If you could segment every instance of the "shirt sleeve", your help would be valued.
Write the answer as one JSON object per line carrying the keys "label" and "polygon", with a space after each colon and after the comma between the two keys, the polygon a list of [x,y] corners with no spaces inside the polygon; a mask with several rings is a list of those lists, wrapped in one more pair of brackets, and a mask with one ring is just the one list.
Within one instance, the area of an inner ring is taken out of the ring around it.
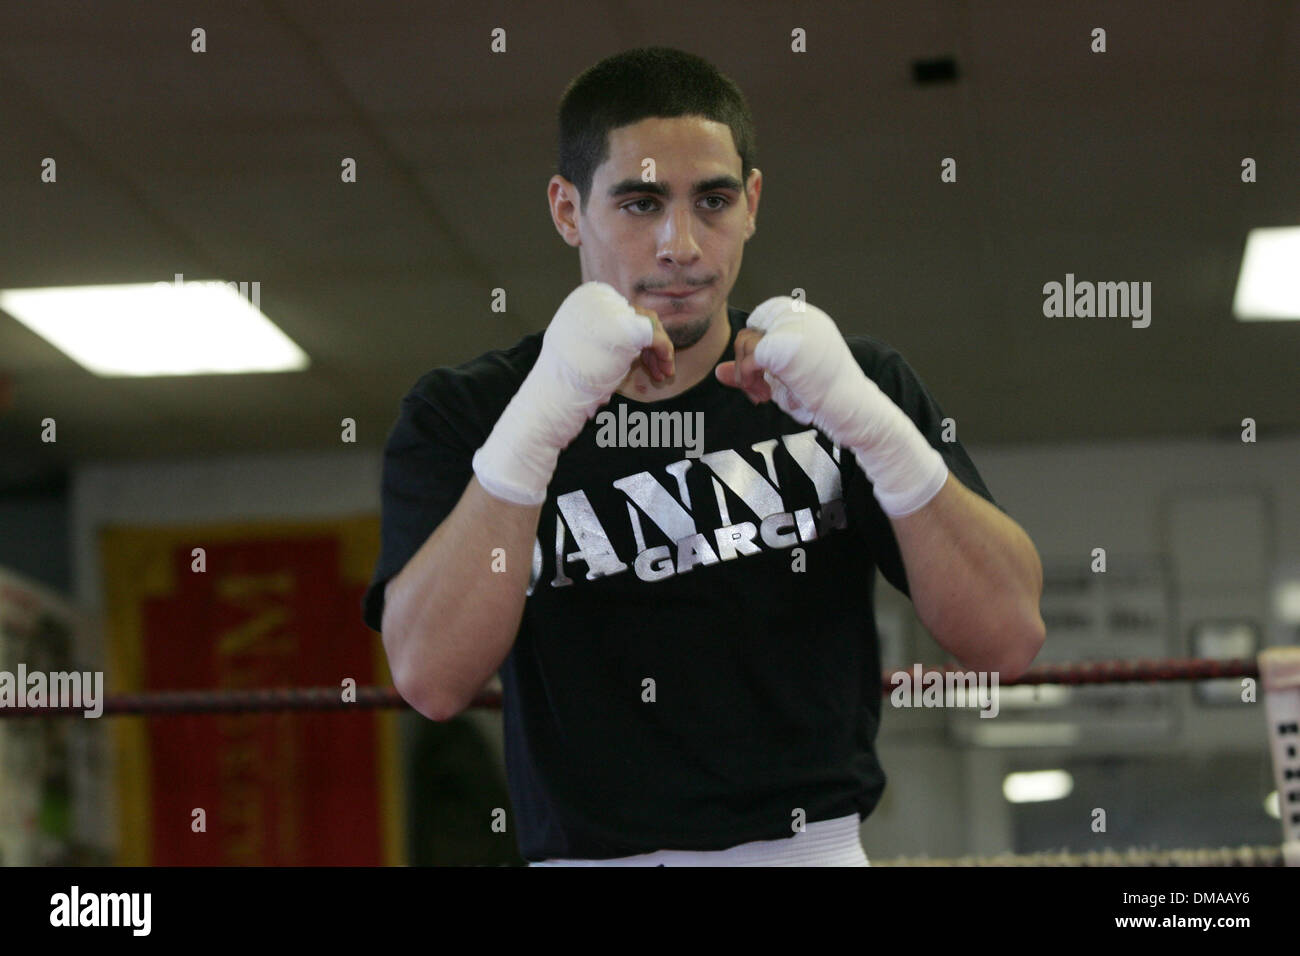
{"label": "shirt sleeve", "polygon": [[[864,337],[849,339],[851,349],[865,372],[910,418],[933,447],[940,452],[951,473],[970,490],[1001,509],[988,489],[973,462],[952,431],[952,441],[944,441],[944,411],[913,370],[898,352]],[[896,588],[910,598],[910,591],[898,543],[888,516],[883,512],[874,496],[871,483],[850,454],[853,474],[848,483],[848,508],[865,516],[861,526],[863,535],[883,576]]]}
{"label": "shirt sleeve", "polygon": [[399,417],[389,436],[384,451],[382,487],[381,547],[373,578],[362,600],[363,621],[372,629],[380,632],[387,584],[400,571],[457,504],[472,476],[473,441],[450,423],[454,419],[436,403],[429,388],[418,385],[402,401]]}

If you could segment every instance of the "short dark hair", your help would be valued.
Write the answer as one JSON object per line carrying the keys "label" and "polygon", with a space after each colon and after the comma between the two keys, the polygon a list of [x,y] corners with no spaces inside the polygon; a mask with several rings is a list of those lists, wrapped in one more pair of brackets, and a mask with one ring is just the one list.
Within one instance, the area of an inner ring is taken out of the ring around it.
{"label": "short dark hair", "polygon": [[757,158],[754,124],[747,102],[736,84],[701,57],[668,47],[642,47],[608,57],[583,72],[569,84],[560,102],[558,114],[558,172],[578,189],[584,214],[595,171],[609,157],[608,132],[650,117],[700,116],[729,126],[742,163],[742,180],[746,181]]}

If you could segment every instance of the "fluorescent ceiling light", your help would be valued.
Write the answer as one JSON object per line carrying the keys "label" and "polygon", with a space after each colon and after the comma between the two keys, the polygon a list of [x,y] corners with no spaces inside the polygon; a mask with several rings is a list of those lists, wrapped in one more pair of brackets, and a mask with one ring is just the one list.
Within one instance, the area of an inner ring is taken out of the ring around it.
{"label": "fluorescent ceiling light", "polygon": [[1008,774],[1004,779],[1003,792],[1006,799],[1012,803],[1040,802],[1061,799],[1070,794],[1073,788],[1073,776],[1064,770],[1048,770],[1046,771],[1022,772]]}
{"label": "fluorescent ceiling light", "polygon": [[252,302],[245,296],[250,284],[213,281],[178,281],[139,284],[0,290],[0,307],[88,370],[100,376],[158,376],[293,371],[306,369],[310,363],[307,355],[259,310],[260,283],[252,282]]}
{"label": "fluorescent ceiling light", "polygon": [[1286,625],[1300,625],[1300,575],[1280,580],[1274,586],[1273,600],[1274,613],[1278,621]]}
{"label": "fluorescent ceiling light", "polygon": [[1239,320],[1300,320],[1300,227],[1254,228],[1248,234],[1233,304],[1234,316]]}
{"label": "fluorescent ceiling light", "polygon": [[1264,801],[1264,808],[1266,813],[1270,816],[1276,819],[1280,819],[1280,805],[1279,792],[1273,789],[1267,796]]}
{"label": "fluorescent ceiling light", "polygon": [[1071,701],[1072,687],[1057,685],[1015,685],[998,688],[998,702],[1001,710],[1030,709],[1037,709],[1063,706]]}
{"label": "fluorescent ceiling light", "polygon": [[969,738],[974,745],[982,747],[1013,747],[1074,746],[1082,740],[1080,725],[1069,723],[1051,723],[1037,720],[1031,723],[1007,722],[981,719],[969,732]]}

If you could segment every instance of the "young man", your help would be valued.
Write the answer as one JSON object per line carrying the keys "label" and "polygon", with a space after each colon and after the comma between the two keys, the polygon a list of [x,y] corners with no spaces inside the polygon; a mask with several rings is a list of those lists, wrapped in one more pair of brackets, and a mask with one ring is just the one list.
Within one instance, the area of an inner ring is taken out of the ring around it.
{"label": "young man", "polygon": [[998,509],[962,447],[941,439],[943,412],[895,350],[867,336],[844,339],[829,316],[809,303],[776,296],[747,315],[727,303],[755,224],[763,179],[754,162],[753,124],[740,90],[700,58],[660,47],[609,57],[573,81],[559,108],[559,170],[548,189],[553,223],[579,255],[582,281],[545,330],[460,366],[425,374],[406,397],[385,453],[382,552],[365,603],[365,620],[382,635],[398,690],[434,721],[456,716],[500,668],[514,832],[526,860],[556,864],[866,864],[857,829],[881,797],[885,778],[873,750],[881,711],[881,668],[872,601],[875,569],[912,598],[923,624],[964,666],[1012,677],[1026,669],[1043,643],[1040,564],[1030,538]]}

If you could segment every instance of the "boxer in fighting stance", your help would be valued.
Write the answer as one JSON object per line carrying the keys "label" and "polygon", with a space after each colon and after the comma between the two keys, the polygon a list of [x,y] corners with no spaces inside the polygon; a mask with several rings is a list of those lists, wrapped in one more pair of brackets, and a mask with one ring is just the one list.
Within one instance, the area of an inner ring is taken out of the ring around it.
{"label": "boxer in fighting stance", "polygon": [[[1040,561],[1029,536],[997,507],[960,443],[944,439],[941,408],[896,351],[868,335],[844,337],[830,315],[804,300],[776,295],[747,314],[727,303],[755,223],[763,178],[754,164],[752,120],[739,90],[703,59],[671,49],[650,47],[608,58],[573,81],[560,104],[560,171],[548,184],[552,221],[580,258],[582,283],[566,298],[545,330],[457,367],[431,370],[407,395],[385,451],[382,552],[364,606],[366,622],[381,632],[397,689],[412,706],[434,721],[458,715],[499,669],[503,686],[510,826],[527,861],[551,865],[866,865],[858,827],[878,802],[886,779],[874,752],[881,707],[881,667],[872,598],[876,570],[911,598],[925,627],[964,667],[1015,678],[1043,646]],[[623,406],[703,415],[703,452],[596,440],[598,410]]]}

